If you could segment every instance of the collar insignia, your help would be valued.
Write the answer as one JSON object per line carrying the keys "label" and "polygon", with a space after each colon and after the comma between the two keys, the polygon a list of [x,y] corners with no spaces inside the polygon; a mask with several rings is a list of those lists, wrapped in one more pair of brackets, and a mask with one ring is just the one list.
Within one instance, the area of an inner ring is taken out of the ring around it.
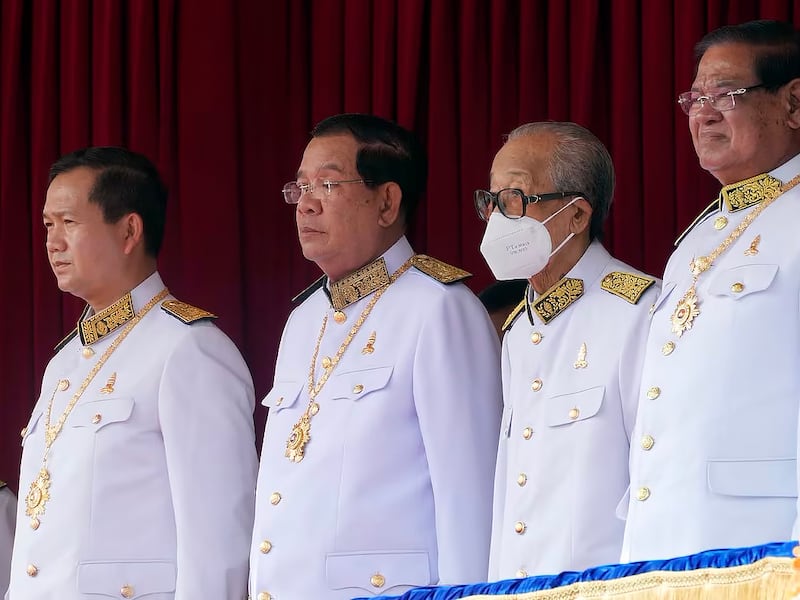
{"label": "collar insignia", "polygon": [[554,319],[582,296],[584,292],[584,284],[581,279],[564,277],[540,296],[531,306],[533,310],[542,320],[545,325]]}
{"label": "collar insignia", "polygon": [[127,293],[117,301],[105,309],[93,315],[87,319],[81,320],[78,328],[81,341],[84,346],[92,344],[104,337],[129,321],[135,316],[131,294]]}
{"label": "collar insignia", "polygon": [[781,194],[782,188],[782,182],[774,177],[765,173],[730,185],[724,186],[720,192],[719,203],[720,209],[724,205],[733,213],[756,205],[768,198],[774,198]]}
{"label": "collar insignia", "polygon": [[655,283],[655,279],[626,272],[615,271],[607,274],[602,278],[601,285],[602,289],[624,299],[630,303],[635,305],[647,289]]}
{"label": "collar insignia", "polygon": [[383,256],[352,273],[344,278],[330,284],[330,291],[331,303],[336,310],[340,310],[371,294],[390,283],[390,277]]}

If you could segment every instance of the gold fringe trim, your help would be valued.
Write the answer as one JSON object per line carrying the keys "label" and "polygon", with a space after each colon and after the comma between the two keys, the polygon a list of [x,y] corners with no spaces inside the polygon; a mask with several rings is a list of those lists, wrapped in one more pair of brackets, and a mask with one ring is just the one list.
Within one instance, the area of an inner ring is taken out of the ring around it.
{"label": "gold fringe trim", "polygon": [[507,595],[485,595],[469,596],[463,600],[588,600],[592,599],[617,600],[789,600],[794,586],[793,558],[767,557],[751,564],[725,568],[710,568],[687,571],[655,571],[607,581],[580,582],[552,589]]}

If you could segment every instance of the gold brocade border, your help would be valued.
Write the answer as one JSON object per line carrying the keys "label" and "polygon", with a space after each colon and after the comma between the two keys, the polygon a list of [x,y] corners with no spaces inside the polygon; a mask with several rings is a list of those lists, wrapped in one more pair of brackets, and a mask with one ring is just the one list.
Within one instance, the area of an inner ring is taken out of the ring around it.
{"label": "gold brocade border", "polygon": [[710,568],[686,571],[654,571],[606,581],[579,582],[553,589],[504,595],[477,595],[465,597],[464,600],[585,600],[596,599],[635,600],[790,600],[793,580],[793,558],[767,557],[751,564],[724,568]]}

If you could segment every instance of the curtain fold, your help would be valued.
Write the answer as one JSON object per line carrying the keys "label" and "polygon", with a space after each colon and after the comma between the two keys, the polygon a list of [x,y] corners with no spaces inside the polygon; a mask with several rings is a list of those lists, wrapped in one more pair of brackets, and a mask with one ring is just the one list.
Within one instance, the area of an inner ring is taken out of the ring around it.
{"label": "curtain fold", "polygon": [[[671,3],[624,0],[283,0],[125,0],[0,0],[0,253],[3,277],[0,301],[0,477],[15,484],[20,453],[18,436],[39,393],[40,378],[54,346],[73,326],[82,302],[58,292],[47,262],[41,218],[49,165],[61,154],[89,144],[123,144],[148,155],[160,168],[171,191],[160,269],[176,296],[220,315],[219,325],[238,343],[252,369],[259,399],[269,391],[280,332],[291,307],[290,298],[319,276],[317,268],[303,258],[295,235],[292,208],[283,203],[279,189],[293,177],[312,126],[325,116],[344,111],[367,111],[394,119],[419,133],[431,158],[427,196],[409,233],[416,249],[471,270],[475,291],[490,283],[490,274],[478,250],[483,228],[471,205],[471,191],[488,183],[490,164],[506,133],[523,122],[548,119],[573,120],[592,129],[609,146],[617,168],[617,190],[607,229],[606,245],[620,258],[658,276],[676,236],[717,193],[716,181],[698,168],[684,115],[676,108],[675,95],[691,86],[694,44],[704,33],[720,25],[762,17],[800,21],[800,0],[677,0]],[[259,408],[257,423],[262,430],[265,414]]]}

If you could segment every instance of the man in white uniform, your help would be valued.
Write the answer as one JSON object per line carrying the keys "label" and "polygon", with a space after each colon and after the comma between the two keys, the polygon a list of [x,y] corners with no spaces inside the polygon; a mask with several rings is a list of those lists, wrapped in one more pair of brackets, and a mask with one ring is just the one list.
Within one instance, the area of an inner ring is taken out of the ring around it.
{"label": "man in white uniform", "polygon": [[142,156],[120,148],[96,147],[69,153],[53,165],[43,214],[48,258],[60,289],[88,302],[76,330],[62,342],[44,374],[41,394],[22,433],[23,450],[15,542],[8,600],[73,600],[103,597],[191,600],[199,598],[241,600],[246,596],[247,561],[257,464],[252,416],[254,400],[250,373],[233,343],[209,321],[214,315],[175,300],[168,292],[155,268],[164,228],[166,192],[153,165]]}
{"label": "man in white uniform", "polygon": [[529,278],[527,296],[508,320],[503,341],[502,364],[504,408],[498,452],[489,579],[494,580],[578,570],[618,560],[624,526],[614,513],[628,486],[627,459],[635,406],[627,400],[636,393],[636,358],[647,330],[648,310],[659,289],[656,280],[611,257],[599,240],[613,195],[614,173],[611,157],[601,142],[589,131],[573,123],[546,122],[523,125],[513,131],[493,162],[490,179],[491,191],[475,191],[475,205],[481,218],[489,222],[480,248],[497,279]]}
{"label": "man in white uniform", "polygon": [[0,481],[0,592],[4,594],[8,587],[15,526],[16,502],[16,498],[4,481]]}
{"label": "man in white uniform", "polygon": [[[665,270],[663,291],[656,303],[646,349],[631,459],[631,490],[622,560],[659,559],[717,548],[748,546],[797,538],[797,446],[800,339],[800,249],[796,228],[800,215],[800,37],[790,24],[763,21],[724,27],[708,34],[697,46],[698,67],[691,91],[679,95],[701,166],[715,176],[723,186],[722,193],[681,238]],[[638,441],[653,440],[646,448]]]}
{"label": "man in white uniform", "polygon": [[425,185],[426,165],[423,150],[410,132],[380,117],[348,113],[326,119],[315,127],[294,181],[283,187],[285,200],[296,207],[297,228],[304,256],[318,265],[325,275],[302,295],[304,301],[290,315],[279,347],[274,386],[263,402],[270,408],[261,458],[251,559],[250,593],[253,600],[341,600],[379,594],[395,594],[419,585],[479,581],[485,579],[490,531],[493,466],[500,410],[499,342],[483,306],[461,281],[469,274],[427,256],[416,255],[403,234]]}

